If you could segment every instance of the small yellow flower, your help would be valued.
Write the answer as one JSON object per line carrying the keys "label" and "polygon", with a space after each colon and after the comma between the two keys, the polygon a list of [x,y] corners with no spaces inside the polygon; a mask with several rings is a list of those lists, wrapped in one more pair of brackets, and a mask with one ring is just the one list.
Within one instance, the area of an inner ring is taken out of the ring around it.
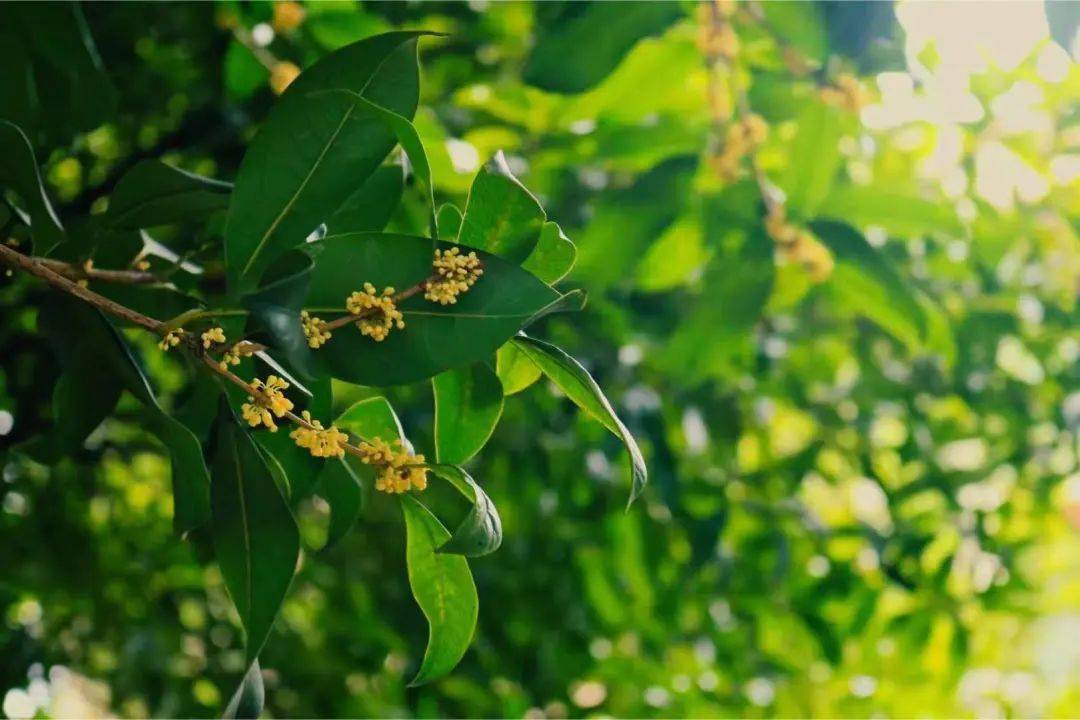
{"label": "small yellow flower", "polygon": [[237,365],[241,362],[241,358],[249,356],[253,354],[249,345],[245,342],[239,342],[224,352],[218,364],[220,369],[227,370],[229,365]]}
{"label": "small yellow flower", "polygon": [[144,272],[149,270],[151,266],[150,262],[147,260],[140,260],[135,265],[136,269]]}
{"label": "small yellow flower", "polygon": [[270,81],[271,87],[275,94],[281,95],[300,73],[300,69],[293,63],[286,61],[282,61],[275,64],[271,72]]}
{"label": "small yellow flower", "polygon": [[305,410],[302,414],[303,419],[313,427],[299,427],[289,434],[299,447],[308,449],[314,457],[343,457],[345,452],[343,445],[348,440],[348,436],[333,426],[324,429],[320,421],[312,419],[309,412]]}
{"label": "small yellow flower", "polygon": [[424,455],[414,455],[408,452],[400,439],[395,440],[393,446],[380,438],[375,438],[370,441],[362,441],[358,447],[362,454],[361,461],[372,466],[377,471],[376,490],[392,494],[401,494],[413,489],[421,491],[427,487],[427,470],[424,466],[425,460]]}
{"label": "small yellow flower", "polygon": [[317,349],[327,342],[332,336],[331,332],[327,329],[327,322],[317,317],[312,316],[306,311],[301,311],[301,321],[303,332],[310,348]]}
{"label": "small yellow flower", "polygon": [[92,259],[87,259],[83,264],[83,268],[84,272],[89,273],[94,269],[94,263]]}
{"label": "small yellow flower", "polygon": [[402,312],[398,310],[393,298],[395,291],[393,287],[386,287],[381,295],[377,295],[375,287],[370,283],[365,283],[363,291],[353,292],[346,300],[346,307],[350,313],[360,316],[355,323],[363,335],[368,336],[378,342],[383,341],[393,328],[403,329],[405,325]]}
{"label": "small yellow flower", "polygon": [[468,291],[483,273],[481,262],[474,251],[465,255],[461,254],[460,248],[455,246],[444,252],[440,249],[436,249],[433,263],[434,277],[425,282],[425,299],[445,305],[456,303],[459,295]]}
{"label": "small yellow flower", "polygon": [[208,349],[215,343],[226,343],[226,337],[221,327],[214,327],[202,333],[201,337],[203,348]]}
{"label": "small yellow flower", "polygon": [[277,426],[271,416],[282,417],[293,408],[293,403],[281,392],[289,387],[289,383],[274,375],[270,375],[265,382],[259,379],[253,380],[251,384],[258,394],[248,396],[248,402],[242,405],[242,417],[252,428],[263,424],[272,431],[277,431]]}
{"label": "small yellow flower", "polygon": [[820,89],[819,96],[824,102],[841,108],[851,113],[859,113],[870,101],[870,96],[858,79],[850,73],[841,73],[836,78],[833,84]]}
{"label": "small yellow flower", "polygon": [[185,333],[183,329],[176,329],[168,332],[158,344],[159,348],[166,351],[179,345]]}

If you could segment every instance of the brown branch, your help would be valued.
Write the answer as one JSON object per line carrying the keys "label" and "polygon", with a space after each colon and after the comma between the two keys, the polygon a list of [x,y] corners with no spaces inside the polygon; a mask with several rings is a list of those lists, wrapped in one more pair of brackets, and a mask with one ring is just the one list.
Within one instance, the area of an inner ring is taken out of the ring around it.
{"label": "brown branch", "polygon": [[116,270],[100,269],[85,265],[81,266],[51,258],[31,257],[34,261],[67,278],[73,280],[85,279],[128,284],[152,284],[164,281],[153,273],[136,270]]}
{"label": "brown branch", "polygon": [[157,334],[161,334],[163,323],[124,306],[80,285],[35,259],[0,243],[0,260],[11,267],[25,271],[70,294],[75,296],[107,313],[114,315]]}

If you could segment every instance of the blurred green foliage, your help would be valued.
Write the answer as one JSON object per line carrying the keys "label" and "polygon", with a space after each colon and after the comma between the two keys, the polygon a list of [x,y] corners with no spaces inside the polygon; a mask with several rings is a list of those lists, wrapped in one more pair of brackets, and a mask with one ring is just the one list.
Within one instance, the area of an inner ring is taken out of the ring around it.
{"label": "blurred green foliage", "polygon": [[[401,514],[382,496],[367,498],[359,524],[337,546],[304,561],[261,659],[272,716],[872,716],[1074,715],[1080,703],[1079,615],[1080,259],[1080,69],[1049,38],[1027,45],[1017,62],[990,62],[958,79],[947,43],[919,45],[918,10],[848,4],[676,5],[325,3],[305,4],[97,4],[81,7],[79,56],[60,64],[46,42],[3,70],[46,79],[68,72],[72,93],[48,99],[93,108],[72,115],[57,107],[1,109],[54,119],[31,137],[62,217],[102,209],[121,174],[148,157],[226,181],[234,178],[246,144],[274,101],[273,80],[359,38],[397,27],[446,33],[421,41],[421,104],[414,121],[429,157],[436,200],[464,208],[473,175],[498,150],[578,247],[579,261],[567,281],[591,293],[586,311],[572,319],[548,318],[533,330],[586,362],[640,442],[654,482],[627,513],[623,446],[544,381],[506,399],[502,422],[470,468],[501,511],[505,540],[499,552],[472,562],[481,605],[478,634],[458,670],[431,686],[409,690],[427,629],[407,587]],[[220,573],[197,545],[173,537],[168,461],[128,396],[85,444],[48,466],[3,453],[0,686],[15,709],[51,690],[54,717],[109,709],[123,716],[206,716],[220,711],[245,664],[237,626]],[[0,442],[13,444],[48,429],[57,367],[30,311],[19,309],[0,321]],[[421,451],[435,448],[429,385],[386,390]],[[143,354],[168,412],[184,394],[187,375],[173,357]],[[763,219],[774,202],[813,240],[809,256],[776,246]],[[412,185],[389,217],[390,229],[421,234],[428,222],[423,190]],[[730,170],[731,128],[750,111],[765,119],[769,133]],[[303,546],[318,548],[330,525],[326,505],[314,499],[298,509]],[[39,284],[3,281],[0,302],[13,309],[45,294]],[[180,229],[156,239],[195,256],[208,239]],[[376,391],[335,382],[335,405],[342,408]],[[504,387],[515,358],[499,356]]]}

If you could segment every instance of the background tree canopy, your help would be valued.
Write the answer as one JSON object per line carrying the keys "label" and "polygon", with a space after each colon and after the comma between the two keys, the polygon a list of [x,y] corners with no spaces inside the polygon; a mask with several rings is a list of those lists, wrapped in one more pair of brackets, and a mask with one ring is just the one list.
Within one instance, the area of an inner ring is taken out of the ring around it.
{"label": "background tree canopy", "polygon": [[[1080,310],[1080,79],[1075,3],[355,3],[0,4],[0,220],[9,275],[0,279],[0,611],[0,692],[6,717],[250,715],[311,716],[1073,716],[1080,705]],[[236,422],[245,392],[210,381],[196,337],[213,325],[257,343],[261,355],[231,366],[244,380],[284,373],[296,406],[358,438],[406,439],[430,464],[423,494],[386,495],[371,466],[309,456],[288,438]],[[406,325],[378,343],[346,323],[320,348],[322,326],[298,312],[338,306],[366,280],[396,289]],[[450,306],[423,298],[433,250],[476,249],[484,273]],[[88,290],[165,325],[110,318],[70,295]],[[192,343],[165,352],[157,342],[182,326]],[[42,266],[71,286],[65,294],[40,281]]]}

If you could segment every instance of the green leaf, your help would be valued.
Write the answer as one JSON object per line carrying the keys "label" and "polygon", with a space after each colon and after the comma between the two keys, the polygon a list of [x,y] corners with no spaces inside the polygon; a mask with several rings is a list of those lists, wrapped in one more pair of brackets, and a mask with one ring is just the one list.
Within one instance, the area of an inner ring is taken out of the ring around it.
{"label": "green leaf", "polygon": [[612,71],[639,39],[661,32],[684,13],[678,3],[598,2],[594,3],[545,3],[536,8],[542,19],[540,34],[526,61],[523,77],[526,82],[546,90],[565,93],[581,92],[598,83]]}
{"label": "green leaf", "polygon": [[503,387],[504,396],[509,396],[525,390],[539,379],[542,374],[541,369],[511,342],[500,347],[496,356],[496,373]]}
{"label": "green leaf", "polygon": [[952,204],[936,202],[913,195],[892,191],[888,188],[869,186],[846,185],[834,189],[823,202],[816,212],[818,217],[841,221],[863,229],[872,226],[881,226],[891,235],[910,237],[941,233],[957,236],[963,234],[963,227]]}
{"label": "green leaf", "polygon": [[[320,475],[320,494],[330,506],[331,514],[325,547],[331,547],[347,534],[358,517],[363,503],[362,478],[373,486],[375,475],[371,467],[360,462],[352,456],[328,460]],[[405,439],[400,423],[393,409],[385,397],[377,396],[356,402],[337,417],[333,424],[340,429],[363,439],[380,438],[389,443]]]}
{"label": "green leaf", "polygon": [[412,166],[414,175],[418,178],[424,190],[430,215],[429,226],[432,237],[437,237],[438,230],[435,213],[434,191],[429,163],[421,140],[415,128],[408,118],[372,102],[360,94],[349,90],[337,90],[332,92],[342,92],[352,99],[360,113],[372,116],[381,121],[394,134],[407,156]]}
{"label": "green leaf", "polygon": [[265,702],[265,690],[259,662],[256,658],[251,664],[229,702],[222,718],[229,720],[256,720],[262,712]]}
{"label": "green leaf", "polygon": [[[39,322],[43,333],[58,340],[69,348],[69,352],[60,354],[67,372],[78,378],[92,378],[108,374],[111,378],[101,383],[115,382],[136,397],[151,413],[144,426],[169,449],[174,500],[174,526],[177,533],[183,534],[204,524],[210,517],[210,482],[200,443],[194,433],[178,420],[163,411],[144,372],[121,335],[98,310],[68,296],[50,295],[42,305]],[[77,342],[71,343],[71,328],[78,328]]]}
{"label": "green leaf", "polygon": [[456,206],[450,203],[445,203],[438,209],[437,216],[437,224],[440,238],[456,238],[459,232],[462,221],[462,213]]}
{"label": "green leaf", "polygon": [[606,192],[596,204],[595,213],[580,239],[575,278],[585,279],[591,287],[601,289],[631,278],[633,269],[649,246],[679,214],[689,198],[693,196],[690,183],[697,159],[684,157],[669,160],[636,179],[632,186]]}
{"label": "green leaf", "polygon": [[552,285],[562,279],[572,268],[576,259],[577,249],[573,242],[566,237],[557,223],[549,221],[544,223],[536,246],[521,267],[532,273],[545,282]]}
{"label": "green leaf", "polygon": [[400,201],[404,185],[403,169],[396,165],[387,165],[379,168],[357,189],[327,221],[328,234],[339,234],[348,232],[377,231],[383,230]]}
{"label": "green leaf", "polygon": [[418,96],[416,42],[419,32],[394,32],[369,38],[329,54],[302,74],[290,85],[249,147],[239,170],[225,232],[225,256],[230,282],[243,290],[251,287],[278,254],[303,242],[310,233],[334,214],[391,150],[396,140],[381,120],[358,113],[352,98],[342,93],[329,94],[321,91],[345,88],[357,92],[380,106],[409,118],[415,112]]}
{"label": "green leaf", "polygon": [[617,415],[601,389],[588,372],[573,358],[556,346],[519,334],[512,342],[515,346],[542,370],[544,374],[565,393],[567,397],[622,440],[630,455],[632,478],[632,487],[628,506],[640,495],[647,481],[647,470],[643,458],[635,440]]}
{"label": "green leaf", "polygon": [[414,596],[429,624],[428,644],[420,668],[409,686],[417,686],[439,678],[454,668],[468,648],[475,630],[479,604],[475,585],[466,560],[460,555],[437,553],[437,549],[450,538],[450,534],[427,508],[411,495],[402,495],[400,499],[406,527],[406,552],[409,582]]}
{"label": "green leaf", "polygon": [[255,327],[269,333],[268,346],[282,351],[291,366],[307,381],[316,377],[315,361],[302,328],[300,314],[310,283],[314,265],[310,256],[298,249],[281,256],[268,270],[262,288],[243,297],[242,303],[250,312]]}
{"label": "green leaf", "polygon": [[822,63],[828,56],[828,40],[821,12],[821,3],[766,3],[761,6],[770,31],[780,38],[818,63]]}
{"label": "green leaf", "polygon": [[471,476],[458,466],[445,464],[434,464],[429,466],[429,470],[437,476],[447,480],[473,504],[470,512],[446,542],[438,548],[437,552],[463,555],[469,557],[478,557],[492,553],[498,549],[502,541],[502,526],[500,517],[493,503]]}
{"label": "green leaf", "polygon": [[44,188],[31,142],[19,127],[5,120],[0,120],[0,190],[7,189],[17,193],[28,215],[34,240],[35,253],[45,255],[64,240],[64,232],[59,220],[51,205]]}
{"label": "green leaf", "polygon": [[926,336],[927,322],[923,309],[912,289],[886,259],[865,241],[862,235],[848,226],[840,223],[823,221],[811,224],[811,228],[833,253],[836,264],[828,285],[829,291],[839,304],[853,313],[867,317],[912,349],[918,349]]}
{"label": "green leaf", "polygon": [[246,631],[246,656],[249,662],[257,657],[267,638],[295,571],[299,553],[299,533],[292,515],[262,455],[249,435],[238,423],[227,407],[220,416],[212,483],[213,537],[215,554],[227,587]]}
{"label": "green leaf", "polygon": [[839,146],[840,139],[854,121],[839,110],[817,100],[813,100],[806,103],[796,119],[796,132],[787,149],[787,167],[778,179],[778,185],[786,194],[788,207],[793,216],[807,218],[813,217],[821,203],[829,195],[842,161]]}
{"label": "green leaf", "polygon": [[[333,376],[357,384],[384,386],[425,380],[449,368],[465,365],[489,357],[498,347],[544,309],[560,300],[558,293],[516,265],[480,251],[485,271],[476,284],[454,304],[445,306],[427,301],[419,294],[401,303],[406,328],[393,330],[383,342],[375,342],[350,325],[336,330],[331,340],[318,351]],[[306,307],[316,315],[328,318],[333,312],[344,313],[344,303],[349,294],[370,282],[380,289],[389,286],[401,291],[427,278],[431,271],[431,239],[393,234],[355,233],[328,237],[310,246],[318,253]]]}
{"label": "green leaf", "polygon": [[332,547],[346,535],[358,518],[363,505],[363,492],[357,472],[353,469],[358,462],[353,458],[328,458],[319,474],[318,485],[318,494],[325,499],[330,508],[330,520],[324,549]]}
{"label": "green leaf", "polygon": [[546,216],[538,201],[512,174],[503,155],[500,151],[478,173],[472,184],[457,239],[458,244],[482,250],[520,264],[530,255],[538,241]]}
{"label": "green leaf", "polygon": [[68,145],[76,133],[94,129],[110,119],[115,111],[116,91],[103,66],[80,5],[73,3],[1,3],[0,8],[0,47],[4,47],[4,62],[0,66],[0,116],[20,124],[34,141],[49,145]]}
{"label": "green leaf", "polygon": [[131,230],[183,222],[201,222],[214,213],[228,208],[231,185],[176,168],[157,160],[143,160],[123,175],[110,196],[108,211],[108,221],[114,228]]}
{"label": "green leaf", "polygon": [[356,402],[340,414],[334,422],[338,428],[364,439],[380,438],[389,443],[399,440],[405,442],[405,436],[399,420],[388,400],[380,395]]}
{"label": "green leaf", "polygon": [[473,457],[485,444],[496,426],[503,407],[503,388],[497,375],[484,362],[476,362],[464,367],[451,369],[432,378],[435,408],[434,435],[437,459],[440,463],[461,464]]}

